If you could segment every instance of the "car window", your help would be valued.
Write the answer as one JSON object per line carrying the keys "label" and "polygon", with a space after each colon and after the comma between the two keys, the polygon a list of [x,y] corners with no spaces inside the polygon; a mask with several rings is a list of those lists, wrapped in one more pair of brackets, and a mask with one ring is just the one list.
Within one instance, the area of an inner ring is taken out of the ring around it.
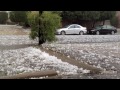
{"label": "car window", "polygon": [[107,29],[107,26],[105,25],[101,27],[103,28],[101,29]]}
{"label": "car window", "polygon": [[80,28],[80,26],[79,25],[75,25],[75,28]]}
{"label": "car window", "polygon": [[101,29],[101,26],[96,26],[95,29]]}
{"label": "car window", "polygon": [[113,29],[113,27],[109,25],[108,24],[107,29]]}
{"label": "car window", "polygon": [[76,26],[72,25],[68,28],[76,28],[74,27]]}

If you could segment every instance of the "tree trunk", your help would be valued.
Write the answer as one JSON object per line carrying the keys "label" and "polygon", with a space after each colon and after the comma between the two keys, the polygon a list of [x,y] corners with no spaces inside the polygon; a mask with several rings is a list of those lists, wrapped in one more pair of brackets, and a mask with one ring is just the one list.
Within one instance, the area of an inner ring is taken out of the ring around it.
{"label": "tree trunk", "polygon": [[94,20],[93,23],[92,28],[94,28],[96,22]]}
{"label": "tree trunk", "polygon": [[[45,41],[43,38],[43,32],[41,30],[40,23],[41,25],[41,20],[39,20],[39,26],[38,24],[39,27],[38,36],[39,34],[38,39],[39,37],[39,41],[38,45],[40,45],[44,43]],[[41,16],[43,12],[44,11],[39,11],[39,17],[41,17]]]}

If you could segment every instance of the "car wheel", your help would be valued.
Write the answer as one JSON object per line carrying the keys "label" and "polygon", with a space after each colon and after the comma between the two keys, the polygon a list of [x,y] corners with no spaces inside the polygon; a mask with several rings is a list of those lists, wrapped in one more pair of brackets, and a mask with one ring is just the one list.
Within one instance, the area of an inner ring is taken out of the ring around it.
{"label": "car wheel", "polygon": [[65,31],[61,31],[61,35],[65,35],[66,34]]}
{"label": "car wheel", "polygon": [[82,31],[80,31],[79,35],[83,35],[85,33]]}
{"label": "car wheel", "polygon": [[98,31],[97,30],[96,35],[100,35],[100,32]]}
{"label": "car wheel", "polygon": [[113,35],[116,33],[113,31],[110,33]]}

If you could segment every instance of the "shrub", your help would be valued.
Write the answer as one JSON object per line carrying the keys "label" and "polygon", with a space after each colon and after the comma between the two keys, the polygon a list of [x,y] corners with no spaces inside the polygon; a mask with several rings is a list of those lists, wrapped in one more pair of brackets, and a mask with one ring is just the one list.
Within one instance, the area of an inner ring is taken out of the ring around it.
{"label": "shrub", "polygon": [[31,27],[31,29],[32,27],[30,36],[33,40],[34,39],[37,37],[39,38],[39,44],[41,44],[45,42],[46,40],[50,42],[55,40],[55,32],[57,28],[61,25],[61,18],[58,14],[50,12],[51,11],[45,11],[41,14],[41,16],[39,12],[29,12],[28,16],[28,20]]}
{"label": "shrub", "polygon": [[30,38],[34,39],[38,36],[39,26],[38,28],[39,24],[39,12],[29,12],[27,16],[28,22],[30,25],[31,29]]}
{"label": "shrub", "polygon": [[6,12],[0,12],[0,24],[5,24],[8,19],[8,13]]}

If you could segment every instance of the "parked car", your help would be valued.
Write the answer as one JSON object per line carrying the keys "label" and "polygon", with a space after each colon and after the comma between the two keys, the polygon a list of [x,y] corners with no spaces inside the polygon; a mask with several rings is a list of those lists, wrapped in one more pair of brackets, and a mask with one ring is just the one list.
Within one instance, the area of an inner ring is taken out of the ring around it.
{"label": "parked car", "polygon": [[104,34],[112,34],[112,35],[116,33],[117,33],[117,29],[113,26],[109,25],[98,25],[100,26],[96,26],[95,28],[88,30],[88,32],[86,33],[91,34],[97,34],[95,35]]}
{"label": "parked car", "polygon": [[68,25],[64,27],[57,30],[56,29],[56,34],[62,35],[69,34],[78,34],[82,35],[87,33],[87,28],[82,26],[78,24],[72,24]]}

